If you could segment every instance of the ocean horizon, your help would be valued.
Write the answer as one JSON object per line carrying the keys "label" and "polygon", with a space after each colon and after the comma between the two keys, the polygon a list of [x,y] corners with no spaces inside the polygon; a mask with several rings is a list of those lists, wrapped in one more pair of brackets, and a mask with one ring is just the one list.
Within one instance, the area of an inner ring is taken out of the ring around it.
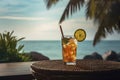
{"label": "ocean horizon", "polygon": [[[59,40],[24,40],[22,41],[21,41],[17,44],[20,45],[18,44],[24,45],[23,51],[28,53],[33,51],[38,52],[48,57],[52,60],[57,59],[62,59],[62,50],[61,41]],[[82,59],[85,55],[89,55],[93,53],[94,52],[96,52],[102,55],[103,54],[106,52],[111,50],[116,52],[119,53],[120,53],[120,40],[104,40],[96,44],[96,46],[91,45],[93,44],[93,41],[91,40],[86,40],[82,42],[78,42],[77,49],[77,59]]]}

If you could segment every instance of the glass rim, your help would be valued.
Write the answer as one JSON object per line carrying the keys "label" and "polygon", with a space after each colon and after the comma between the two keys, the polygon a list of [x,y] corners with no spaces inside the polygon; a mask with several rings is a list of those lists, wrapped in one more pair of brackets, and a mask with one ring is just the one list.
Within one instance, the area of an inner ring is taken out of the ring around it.
{"label": "glass rim", "polygon": [[75,39],[74,35],[64,35],[64,37],[60,37],[63,39],[66,38],[70,39],[68,38],[72,38]]}

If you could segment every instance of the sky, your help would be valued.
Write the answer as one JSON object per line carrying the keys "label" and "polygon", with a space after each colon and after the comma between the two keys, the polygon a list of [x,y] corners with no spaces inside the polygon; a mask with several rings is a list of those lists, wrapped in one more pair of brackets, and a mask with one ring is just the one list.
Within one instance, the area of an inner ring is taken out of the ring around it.
{"label": "sky", "polygon": [[[14,35],[17,36],[19,37],[17,38],[25,37],[25,40],[61,40],[61,34],[59,26],[59,24],[58,24],[62,14],[69,0],[61,0],[58,4],[54,5],[48,10],[46,7],[46,5],[45,0],[0,0],[0,33],[2,33],[6,31],[8,31],[10,32],[14,30]],[[97,24],[93,24],[95,23],[91,20],[86,20],[85,13],[85,7],[84,7],[79,11],[78,11],[71,16],[63,22],[61,24],[64,34],[65,35],[73,35],[75,31],[76,30],[80,28],[84,29],[86,31],[87,35],[86,40],[93,40],[98,27],[97,28]],[[120,36],[119,34],[115,32],[114,34],[108,34],[107,38],[104,39],[106,40],[120,40]]]}

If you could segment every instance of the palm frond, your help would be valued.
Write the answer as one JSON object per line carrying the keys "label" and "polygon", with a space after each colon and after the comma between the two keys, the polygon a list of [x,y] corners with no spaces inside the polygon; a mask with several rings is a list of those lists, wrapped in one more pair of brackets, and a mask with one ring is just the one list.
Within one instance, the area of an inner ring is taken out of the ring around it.
{"label": "palm frond", "polygon": [[59,23],[63,23],[61,22],[63,21],[67,18],[68,18],[69,15],[71,14],[71,15],[77,11],[78,9],[79,11],[82,5],[83,7],[83,5],[85,1],[86,0],[70,0],[65,9],[59,22]]}
{"label": "palm frond", "polygon": [[[98,29],[96,33],[94,38],[93,45],[97,45],[95,44],[97,43],[102,39],[100,38],[105,38],[109,32],[109,34],[111,34],[115,31],[119,32],[120,34],[120,0],[88,0],[87,2],[86,13],[86,17],[92,19],[94,19],[95,24],[97,21],[98,25]],[[66,7],[63,13],[61,18],[60,19],[59,23],[63,23],[61,22],[63,21],[71,15],[81,9],[81,7],[82,7],[86,0],[69,0],[69,2]],[[61,0],[46,0],[47,4],[47,7],[50,8],[51,6],[51,5],[55,4],[59,1]]]}
{"label": "palm frond", "polygon": [[103,20],[100,25],[95,35],[93,43],[94,47],[96,44],[96,43],[100,42],[101,38],[105,38],[106,36],[106,28],[105,30],[106,25],[104,21],[106,20]]}
{"label": "palm frond", "polygon": [[95,44],[97,43],[102,39],[100,38],[105,38],[107,35],[107,33],[111,34],[115,31],[120,32],[120,17],[119,19],[120,13],[120,9],[117,7],[120,7],[120,2],[112,2],[111,6],[110,7],[110,11],[107,12],[101,15],[105,18],[98,18],[99,20],[99,24],[100,24],[97,32],[94,39],[93,44],[93,45],[97,45]]}
{"label": "palm frond", "polygon": [[55,4],[61,0],[45,0],[45,1],[47,5],[48,10],[53,4]]}
{"label": "palm frond", "polygon": [[86,7],[87,5],[86,12],[86,17],[91,19],[92,18],[95,16],[96,7],[97,5],[95,0],[91,0],[87,3]]}
{"label": "palm frond", "polygon": [[20,41],[26,38],[24,37],[21,38],[16,41]]}
{"label": "palm frond", "polygon": [[104,14],[107,14],[110,9],[110,8],[112,1],[110,0],[107,1],[103,0],[90,0],[87,5],[86,13],[86,17],[91,19],[94,18],[94,21],[97,22],[99,18],[100,19],[103,19],[104,18]]}

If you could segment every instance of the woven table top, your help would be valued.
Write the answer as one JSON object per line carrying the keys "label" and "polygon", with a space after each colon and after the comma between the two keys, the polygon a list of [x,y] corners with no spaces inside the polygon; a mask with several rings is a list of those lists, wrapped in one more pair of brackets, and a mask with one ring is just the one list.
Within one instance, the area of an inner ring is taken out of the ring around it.
{"label": "woven table top", "polygon": [[43,71],[43,72],[47,71],[58,72],[94,72],[98,71],[96,72],[106,71],[110,71],[115,70],[120,71],[120,62],[109,61],[97,60],[77,60],[77,61],[76,65],[72,66],[74,65],[69,66],[71,65],[63,65],[65,64],[61,61],[63,60],[44,60],[46,61],[41,61],[33,63],[31,66],[32,70],[36,71],[34,72],[39,72]]}

